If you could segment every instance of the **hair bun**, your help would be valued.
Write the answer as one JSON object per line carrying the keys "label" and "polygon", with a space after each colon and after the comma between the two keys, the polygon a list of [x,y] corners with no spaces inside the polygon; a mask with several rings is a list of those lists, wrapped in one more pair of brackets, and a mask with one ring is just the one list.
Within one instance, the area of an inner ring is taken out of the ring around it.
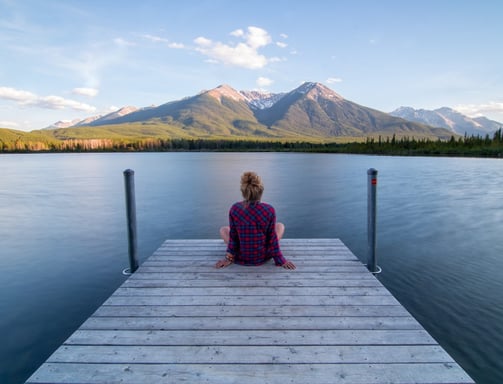
{"label": "hair bun", "polygon": [[264,188],[261,178],[254,172],[249,171],[243,173],[241,177],[241,191],[245,200],[248,201],[260,201]]}
{"label": "hair bun", "polygon": [[261,184],[261,180],[259,176],[254,172],[245,172],[242,177],[242,182],[243,184],[247,184],[253,186],[258,186]]}

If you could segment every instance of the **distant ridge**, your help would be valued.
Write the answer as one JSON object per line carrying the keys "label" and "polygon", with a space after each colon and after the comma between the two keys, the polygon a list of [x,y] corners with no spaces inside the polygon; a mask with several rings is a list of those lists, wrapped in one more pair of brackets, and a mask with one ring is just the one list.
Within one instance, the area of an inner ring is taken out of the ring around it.
{"label": "distant ridge", "polygon": [[411,107],[400,107],[389,114],[412,121],[429,125],[435,127],[445,128],[456,134],[463,135],[485,136],[487,134],[492,134],[502,127],[503,129],[503,124],[483,117],[471,118],[456,111],[450,108],[444,107],[435,110],[415,109]]}
{"label": "distant ridge", "polygon": [[145,108],[128,107],[107,115],[76,123],[73,127],[79,128],[109,126],[123,124],[146,124],[169,127],[170,135],[177,131],[181,136],[200,137],[232,137],[237,136],[278,138],[282,137],[326,139],[336,137],[361,137],[382,135],[389,136],[394,134],[421,137],[449,138],[452,131],[404,119],[351,102],[321,83],[307,82],[289,92],[276,94],[256,91],[238,91],[225,83],[213,89],[203,91],[196,95],[159,105]]}

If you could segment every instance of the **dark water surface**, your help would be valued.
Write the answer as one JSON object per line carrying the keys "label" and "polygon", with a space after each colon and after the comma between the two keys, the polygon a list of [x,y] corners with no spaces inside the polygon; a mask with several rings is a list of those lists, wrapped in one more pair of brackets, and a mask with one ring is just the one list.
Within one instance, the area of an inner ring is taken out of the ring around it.
{"label": "dark water surface", "polygon": [[140,258],[145,259],[168,238],[216,238],[219,226],[226,223],[229,205],[240,199],[239,178],[244,170],[255,170],[263,177],[265,185],[264,201],[274,204],[279,219],[287,225],[285,237],[339,237],[361,260],[366,261],[367,237],[367,168],[379,169],[377,254],[383,271],[379,278],[402,303],[479,384],[503,384],[503,160],[491,159],[382,157],[317,154],[240,153],[144,153],[139,154],[68,154],[0,155],[0,332],[0,382],[6,384],[22,383],[123,281],[122,270],[128,266],[123,171],[130,168],[135,170],[136,196]]}

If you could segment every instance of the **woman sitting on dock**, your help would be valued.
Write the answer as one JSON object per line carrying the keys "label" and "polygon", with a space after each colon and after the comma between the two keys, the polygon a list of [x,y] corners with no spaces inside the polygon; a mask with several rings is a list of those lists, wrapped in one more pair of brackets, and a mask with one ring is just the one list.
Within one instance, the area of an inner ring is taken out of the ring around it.
{"label": "woman sitting on dock", "polygon": [[260,201],[264,188],[261,178],[254,172],[245,172],[241,177],[241,190],[244,200],[233,204],[229,212],[229,226],[225,226],[220,229],[220,234],[227,246],[226,257],[216,263],[216,268],[224,268],[233,263],[244,265],[260,265],[273,258],[276,265],[288,269],[296,269],[295,265],[284,258],[280,249],[279,241],[283,235],[285,228],[282,223],[276,223],[276,216],[274,208],[270,205]]}

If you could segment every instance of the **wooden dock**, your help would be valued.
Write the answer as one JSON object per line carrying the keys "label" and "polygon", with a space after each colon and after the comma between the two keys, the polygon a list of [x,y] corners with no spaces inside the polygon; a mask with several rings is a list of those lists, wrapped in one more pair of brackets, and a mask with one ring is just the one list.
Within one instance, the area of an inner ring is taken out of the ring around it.
{"label": "wooden dock", "polygon": [[339,239],[282,239],[282,252],[298,266],[296,271],[288,271],[271,263],[256,268],[236,265],[220,270],[214,269],[214,263],[225,254],[225,246],[221,240],[168,240],[34,373],[26,383],[179,383],[300,383],[304,384],[333,383],[369,384],[378,383],[475,383],[397,301]]}

